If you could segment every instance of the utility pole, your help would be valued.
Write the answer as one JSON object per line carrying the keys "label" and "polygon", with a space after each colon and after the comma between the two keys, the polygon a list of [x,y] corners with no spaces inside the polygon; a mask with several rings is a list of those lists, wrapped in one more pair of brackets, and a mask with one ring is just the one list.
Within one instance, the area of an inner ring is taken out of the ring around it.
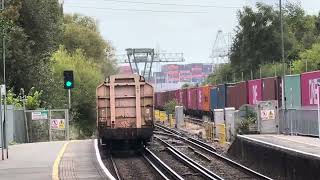
{"label": "utility pole", "polygon": [[[2,46],[3,52],[2,50],[3,60],[3,83],[5,87],[4,102],[4,115],[3,124],[3,128],[4,144],[5,142],[4,146],[6,147],[7,151],[6,150],[7,157],[8,159],[8,147],[6,135],[6,115],[7,111],[6,100],[6,58],[5,56],[6,52],[5,33],[5,27],[3,27],[2,30]],[[4,0],[2,0],[2,11],[4,11],[5,7],[5,5]]]}
{"label": "utility pole", "polygon": [[[285,88],[285,80],[286,70],[285,63],[284,46],[284,34],[283,19],[282,6],[282,2],[283,1],[279,0],[280,16],[280,21],[281,37],[281,50],[282,58],[283,70],[282,87],[282,94],[283,110],[283,117],[284,123],[286,120],[286,105]],[[292,129],[291,128],[290,131],[290,135],[292,131]]]}

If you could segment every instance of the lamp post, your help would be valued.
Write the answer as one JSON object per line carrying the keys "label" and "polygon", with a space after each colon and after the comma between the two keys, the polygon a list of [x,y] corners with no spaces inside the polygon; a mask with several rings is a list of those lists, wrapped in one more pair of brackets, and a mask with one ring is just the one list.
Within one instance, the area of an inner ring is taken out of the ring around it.
{"label": "lamp post", "polygon": [[[279,0],[280,17],[280,21],[281,37],[281,53],[283,68],[282,88],[282,93],[283,111],[283,121],[286,122],[286,105],[285,88],[285,80],[286,70],[285,63],[284,46],[284,34],[283,19],[282,6],[282,2],[283,1]],[[292,129],[290,129],[290,134],[292,133]],[[291,121],[290,123],[292,123]]]}
{"label": "lamp post", "polygon": [[[6,53],[5,33],[5,27],[2,27],[2,48],[3,66],[3,84],[5,89],[4,98],[4,110],[3,127],[3,134],[2,134],[4,138],[4,146],[6,147],[7,151],[6,150],[7,157],[8,159],[8,147],[6,135],[6,114],[7,110],[6,101],[6,55],[5,57]],[[4,11],[5,7],[5,5],[4,0],[2,0],[1,6],[1,10]]]}

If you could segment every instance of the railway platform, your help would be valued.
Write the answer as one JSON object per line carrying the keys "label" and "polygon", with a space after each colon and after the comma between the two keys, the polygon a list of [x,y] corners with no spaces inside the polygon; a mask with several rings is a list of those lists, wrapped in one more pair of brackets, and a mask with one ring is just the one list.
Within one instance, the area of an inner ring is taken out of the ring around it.
{"label": "railway platform", "polygon": [[29,180],[47,180],[52,179],[52,169],[58,153],[65,143],[65,142],[62,141],[58,142],[48,142],[38,143],[22,144],[9,146],[9,159],[0,160],[0,179],[3,180],[22,180],[20,179]]}
{"label": "railway platform", "polygon": [[320,139],[311,137],[282,135],[267,134],[263,135],[238,135],[236,139],[231,146],[228,152],[229,155],[237,159],[245,164],[266,174],[272,173],[276,179],[318,179],[320,176]]}
{"label": "railway platform", "polygon": [[114,179],[109,172],[104,166],[99,153],[97,144],[97,140],[77,140],[75,141],[65,141],[47,142],[24,144],[9,146],[9,159],[5,159],[4,161],[0,161],[0,180],[18,180],[22,179],[27,180],[62,180],[85,179]]}
{"label": "railway platform", "polygon": [[[99,180],[111,179],[113,178],[110,173],[105,167],[102,163],[97,147],[97,140],[78,140],[76,141],[69,141],[65,149],[62,149],[63,153],[61,156],[59,165],[58,170],[58,176],[60,180],[92,179]],[[53,180],[55,173],[55,169],[53,169]]]}

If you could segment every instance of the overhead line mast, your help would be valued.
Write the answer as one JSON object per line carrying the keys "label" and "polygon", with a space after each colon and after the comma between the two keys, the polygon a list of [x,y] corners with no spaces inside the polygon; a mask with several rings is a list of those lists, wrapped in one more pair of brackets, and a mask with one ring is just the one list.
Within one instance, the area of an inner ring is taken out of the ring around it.
{"label": "overhead line mast", "polygon": [[[151,78],[153,63],[158,63],[179,62],[184,62],[185,60],[183,56],[183,53],[161,53],[155,52],[153,48],[130,48],[126,49],[127,54],[120,56],[119,60],[117,61],[120,63],[129,63],[132,73],[136,73],[142,76],[147,77],[148,82]],[[140,71],[139,66],[140,64],[143,65],[143,71]]]}

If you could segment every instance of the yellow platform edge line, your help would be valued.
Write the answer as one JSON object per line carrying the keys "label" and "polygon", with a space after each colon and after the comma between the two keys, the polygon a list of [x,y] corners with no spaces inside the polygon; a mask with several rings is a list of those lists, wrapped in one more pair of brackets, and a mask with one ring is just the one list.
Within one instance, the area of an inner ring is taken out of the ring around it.
{"label": "yellow platform edge line", "polygon": [[55,159],[52,171],[52,180],[59,180],[59,165],[62,157],[65,151],[67,146],[69,143],[70,142],[66,142],[63,146],[59,152],[59,153],[56,159]]}

